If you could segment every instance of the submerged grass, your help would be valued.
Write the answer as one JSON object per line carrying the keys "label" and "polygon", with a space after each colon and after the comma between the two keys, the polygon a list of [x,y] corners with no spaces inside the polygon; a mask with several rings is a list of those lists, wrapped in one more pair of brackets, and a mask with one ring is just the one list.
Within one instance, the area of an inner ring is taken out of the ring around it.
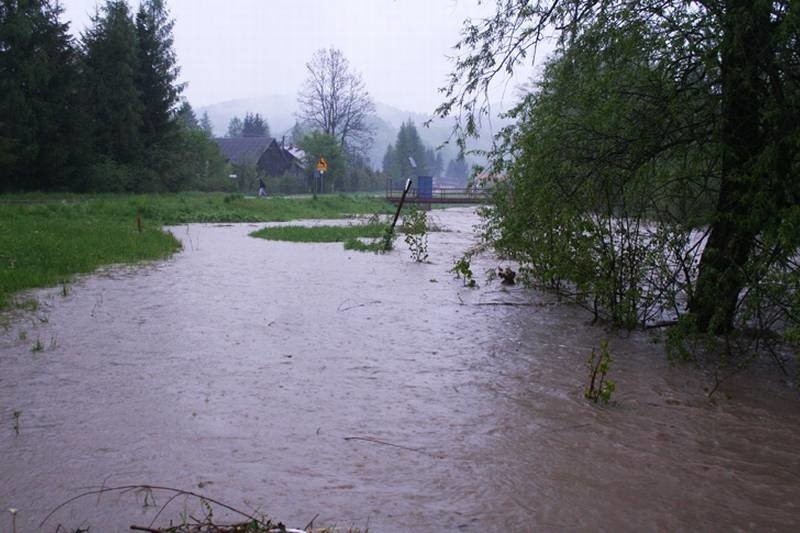
{"label": "submerged grass", "polygon": [[281,226],[264,228],[252,233],[251,236],[270,240],[312,243],[322,243],[343,242],[354,239],[363,238],[376,238],[382,236],[386,224],[360,224],[362,225],[304,227],[300,226]]}
{"label": "submerged grass", "polygon": [[160,195],[104,195],[40,194],[0,195],[0,311],[11,304],[14,294],[25,289],[63,284],[75,274],[91,272],[104,265],[119,263],[130,263],[167,257],[180,248],[179,242],[171,235],[161,230],[162,226],[193,222],[258,222],[313,218],[341,218],[350,215],[389,212],[392,206],[379,198],[356,195],[334,195],[309,198],[276,197],[259,199],[221,193],[191,193]]}

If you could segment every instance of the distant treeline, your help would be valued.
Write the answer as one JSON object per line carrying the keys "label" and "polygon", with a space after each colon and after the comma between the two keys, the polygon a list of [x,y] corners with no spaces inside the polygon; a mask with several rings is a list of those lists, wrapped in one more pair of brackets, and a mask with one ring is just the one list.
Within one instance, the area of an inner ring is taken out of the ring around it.
{"label": "distant treeline", "polygon": [[427,147],[422,140],[412,120],[402,123],[395,144],[389,144],[385,153],[382,166],[384,174],[396,181],[401,181],[406,178],[421,175],[428,175],[438,178],[445,178],[452,183],[466,184],[470,175],[471,169],[469,163],[462,157],[450,160],[445,168],[442,151]]}
{"label": "distant treeline", "polygon": [[210,135],[210,125],[206,119],[199,123],[187,102],[181,100],[182,85],[177,82],[179,70],[173,46],[173,24],[163,0],[142,0],[135,15],[125,0],[107,0],[92,17],[90,27],[76,40],[68,33],[68,24],[62,21],[63,10],[57,2],[46,0],[9,0],[0,4],[0,190],[49,190],[143,192],[228,189],[227,167]]}

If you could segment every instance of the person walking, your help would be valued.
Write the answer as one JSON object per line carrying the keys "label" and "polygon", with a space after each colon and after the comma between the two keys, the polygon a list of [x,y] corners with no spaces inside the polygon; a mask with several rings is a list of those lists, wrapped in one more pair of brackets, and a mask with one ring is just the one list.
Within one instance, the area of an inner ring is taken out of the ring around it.
{"label": "person walking", "polygon": [[265,183],[261,177],[258,181],[259,185],[258,196],[261,197],[265,197],[267,196]]}

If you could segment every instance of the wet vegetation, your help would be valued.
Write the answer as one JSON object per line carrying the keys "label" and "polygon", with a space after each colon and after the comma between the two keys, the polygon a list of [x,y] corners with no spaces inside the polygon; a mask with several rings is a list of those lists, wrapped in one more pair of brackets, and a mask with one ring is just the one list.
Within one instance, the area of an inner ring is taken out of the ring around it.
{"label": "wet vegetation", "polygon": [[0,235],[0,308],[8,306],[14,293],[24,289],[59,284],[74,274],[91,272],[103,265],[115,263],[128,263],[165,257],[179,249],[179,243],[174,237],[161,231],[159,223],[145,223],[140,234],[135,223],[135,209],[129,209],[124,202],[104,201],[97,203],[73,199],[61,203],[56,201],[8,204],[0,206],[0,226],[4,227]]}
{"label": "wet vegetation", "polygon": [[348,250],[352,250],[365,252],[384,253],[392,250],[394,245],[395,233],[391,225],[387,224],[383,226],[380,238],[375,239],[349,238],[344,243],[344,248]]}
{"label": "wet vegetation", "polygon": [[382,236],[386,226],[382,224],[360,224],[341,226],[315,226],[311,227],[301,226],[289,226],[267,227],[252,233],[251,236],[270,240],[312,243],[322,243],[345,242],[353,239],[368,238],[377,238]]}
{"label": "wet vegetation", "polygon": [[556,27],[559,41],[540,78],[508,116],[514,121],[497,136],[487,173],[494,181],[494,207],[485,211],[485,238],[501,255],[517,260],[528,283],[553,290],[588,308],[597,320],[625,329],[671,325],[673,349],[696,361],[699,345],[729,374],[746,367],[752,353],[766,354],[784,370],[800,338],[800,200],[797,174],[800,167],[800,62],[796,51],[800,32],[797,5],[783,0],[768,2],[654,2],[649,0],[569,3],[498,0],[496,13],[485,20],[466,23],[458,48],[462,50],[438,113],[457,117],[456,134],[463,146],[489,109],[479,102],[497,72],[511,72]]}
{"label": "wet vegetation", "polygon": [[[0,309],[8,307],[15,293],[24,289],[62,284],[62,295],[68,295],[66,281],[74,274],[91,272],[104,265],[165,258],[180,248],[179,242],[171,235],[161,230],[162,226],[193,222],[243,222],[284,221],[307,218],[342,218],[350,215],[388,212],[392,207],[379,198],[354,195],[334,195],[311,198],[279,198],[257,199],[219,193],[186,193],[169,195],[58,195],[36,194],[0,196],[0,287]],[[20,306],[35,305],[35,300],[24,300]]]}
{"label": "wet vegetation", "polygon": [[408,245],[412,258],[416,262],[423,262],[427,260],[428,256],[428,217],[425,211],[413,206],[404,217],[401,229],[405,236],[404,241]]}
{"label": "wet vegetation", "polygon": [[603,341],[600,346],[600,352],[599,354],[593,349],[587,363],[589,373],[587,386],[584,392],[584,397],[588,400],[606,405],[610,402],[612,395],[616,388],[616,383],[607,378],[610,367],[613,361],[608,346],[608,341]]}
{"label": "wet vegetation", "polygon": [[[389,222],[381,222],[379,216],[373,215],[366,224],[361,224],[342,226],[318,226],[310,227],[288,226],[269,227],[253,232],[250,236],[272,240],[321,243],[344,242],[344,249],[368,252],[380,253],[392,250],[395,233]],[[425,262],[428,256],[428,231],[442,231],[438,226],[429,222],[427,212],[416,207],[410,207],[404,215],[399,231],[404,234],[404,239],[415,262]]]}

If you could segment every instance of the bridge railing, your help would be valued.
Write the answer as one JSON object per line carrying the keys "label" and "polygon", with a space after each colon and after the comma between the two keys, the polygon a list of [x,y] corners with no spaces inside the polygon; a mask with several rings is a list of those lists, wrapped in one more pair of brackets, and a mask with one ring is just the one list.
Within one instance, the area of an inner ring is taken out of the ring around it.
{"label": "bridge railing", "polygon": [[[490,198],[488,191],[483,189],[463,188],[435,187],[430,190],[422,192],[413,184],[406,197],[406,202],[417,203],[440,203],[444,204],[451,203],[473,203],[475,204],[488,202]],[[403,189],[390,186],[387,187],[386,196],[387,200],[398,203],[402,195]]]}

